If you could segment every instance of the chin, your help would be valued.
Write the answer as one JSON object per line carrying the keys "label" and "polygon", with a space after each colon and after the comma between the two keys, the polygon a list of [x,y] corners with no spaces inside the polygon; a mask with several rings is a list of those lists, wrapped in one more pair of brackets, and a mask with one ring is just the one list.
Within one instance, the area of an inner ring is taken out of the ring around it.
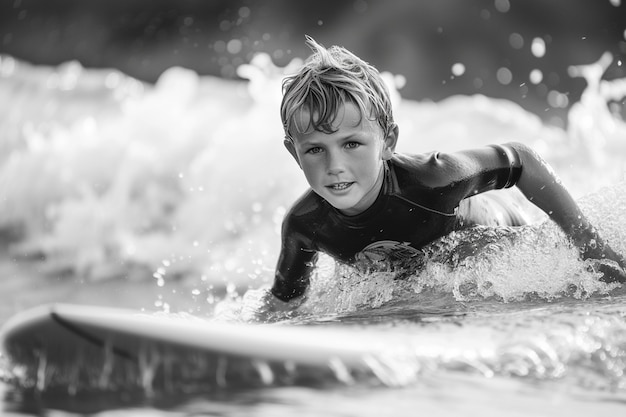
{"label": "chin", "polygon": [[355,209],[356,204],[342,203],[333,203],[332,201],[326,200],[336,209],[342,211],[354,211]]}
{"label": "chin", "polygon": [[352,209],[354,205],[344,202],[333,200],[335,199],[326,198],[326,201],[337,210],[348,210]]}

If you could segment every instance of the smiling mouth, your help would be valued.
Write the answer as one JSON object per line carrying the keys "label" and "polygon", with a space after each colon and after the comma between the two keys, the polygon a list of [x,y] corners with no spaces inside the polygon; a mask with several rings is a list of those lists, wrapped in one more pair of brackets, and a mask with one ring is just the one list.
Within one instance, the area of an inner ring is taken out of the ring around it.
{"label": "smiling mouth", "polygon": [[344,190],[350,187],[353,183],[354,182],[340,182],[342,183],[331,184],[333,185],[329,185],[326,187],[332,190],[339,191]]}

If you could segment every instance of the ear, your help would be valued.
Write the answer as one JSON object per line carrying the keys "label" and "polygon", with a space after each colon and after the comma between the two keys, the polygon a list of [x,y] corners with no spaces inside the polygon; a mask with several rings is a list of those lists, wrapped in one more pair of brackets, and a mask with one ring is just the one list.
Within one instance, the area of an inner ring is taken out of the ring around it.
{"label": "ear", "polygon": [[399,135],[399,130],[398,125],[394,123],[387,133],[387,135],[384,139],[383,149],[382,152],[382,156],[383,160],[389,160],[394,154],[398,139]]}
{"label": "ear", "polygon": [[289,152],[301,168],[301,165],[295,148],[294,144],[292,140],[286,138],[283,143],[288,152]]}

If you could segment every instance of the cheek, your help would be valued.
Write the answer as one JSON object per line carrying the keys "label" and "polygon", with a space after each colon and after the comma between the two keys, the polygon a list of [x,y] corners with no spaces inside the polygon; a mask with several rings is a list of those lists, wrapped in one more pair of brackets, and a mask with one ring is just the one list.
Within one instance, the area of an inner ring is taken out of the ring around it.
{"label": "cheek", "polygon": [[301,160],[301,166],[305,176],[310,183],[314,181],[318,177],[320,176],[320,170],[321,172],[320,164],[313,161],[307,160]]}
{"label": "cheek", "polygon": [[355,164],[356,169],[363,175],[369,177],[378,177],[379,172],[383,165],[383,161],[378,154],[370,154],[367,158],[363,159],[357,164]]}

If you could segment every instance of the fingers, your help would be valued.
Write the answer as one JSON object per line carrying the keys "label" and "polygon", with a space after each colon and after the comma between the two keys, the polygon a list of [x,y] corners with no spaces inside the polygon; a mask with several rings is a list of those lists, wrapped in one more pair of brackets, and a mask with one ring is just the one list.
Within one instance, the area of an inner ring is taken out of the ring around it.
{"label": "fingers", "polygon": [[611,260],[604,259],[594,262],[591,266],[593,271],[602,273],[603,275],[600,280],[607,283],[613,283],[617,282],[622,283],[626,283],[626,270],[620,265],[616,262]]}

